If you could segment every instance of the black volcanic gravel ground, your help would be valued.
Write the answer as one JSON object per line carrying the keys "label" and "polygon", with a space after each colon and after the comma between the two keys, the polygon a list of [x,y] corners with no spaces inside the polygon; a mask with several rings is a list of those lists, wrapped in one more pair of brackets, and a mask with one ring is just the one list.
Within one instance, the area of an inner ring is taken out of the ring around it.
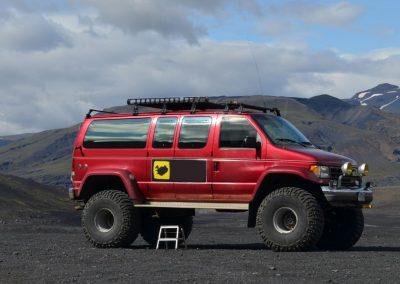
{"label": "black volcanic gravel ground", "polygon": [[246,228],[246,213],[237,214],[215,213],[210,214],[200,213],[195,218],[195,226],[189,241],[188,250],[152,250],[139,238],[130,249],[97,249],[90,246],[84,239],[79,223],[78,216],[69,222],[61,221],[35,220],[0,223],[0,283],[21,282],[37,283],[104,282],[229,282],[338,282],[374,282],[391,283],[400,281],[400,217],[394,213],[372,210],[366,212],[366,227],[363,238],[352,250],[344,252],[331,252],[319,251],[292,253],[275,253],[264,248],[255,230]]}

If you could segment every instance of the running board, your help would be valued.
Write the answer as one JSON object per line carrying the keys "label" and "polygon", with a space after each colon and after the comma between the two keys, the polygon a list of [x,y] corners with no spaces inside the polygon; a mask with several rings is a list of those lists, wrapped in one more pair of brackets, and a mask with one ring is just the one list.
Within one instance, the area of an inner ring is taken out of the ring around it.
{"label": "running board", "polygon": [[210,203],[192,202],[162,202],[153,201],[141,204],[136,204],[133,206],[138,207],[146,207],[169,208],[178,208],[201,209],[209,209],[230,210],[248,210],[249,208],[249,204],[247,203],[214,203],[208,202]]}

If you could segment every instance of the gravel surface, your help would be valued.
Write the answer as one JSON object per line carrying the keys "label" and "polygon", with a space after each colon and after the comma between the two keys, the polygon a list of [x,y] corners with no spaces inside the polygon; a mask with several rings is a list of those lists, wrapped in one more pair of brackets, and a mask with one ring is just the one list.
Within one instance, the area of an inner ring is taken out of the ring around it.
{"label": "gravel surface", "polygon": [[246,213],[229,214],[225,213],[197,214],[193,232],[188,241],[189,249],[169,250],[156,250],[148,248],[142,239],[138,238],[130,249],[97,249],[90,246],[85,240],[79,225],[79,216],[75,216],[69,220],[55,220],[39,219],[8,221],[0,223],[1,238],[0,243],[0,283],[19,282],[41,283],[68,282],[201,282],[318,282],[386,282],[399,282],[398,272],[400,268],[400,223],[397,213],[373,209],[366,212],[366,227],[362,239],[352,250],[343,252],[333,252],[319,251],[292,253],[275,253],[264,248],[255,230],[246,228]]}

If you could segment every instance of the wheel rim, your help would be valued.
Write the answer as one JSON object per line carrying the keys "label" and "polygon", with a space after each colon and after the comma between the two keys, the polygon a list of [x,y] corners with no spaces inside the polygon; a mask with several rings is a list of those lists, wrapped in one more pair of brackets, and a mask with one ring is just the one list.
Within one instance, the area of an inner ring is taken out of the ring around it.
{"label": "wheel rim", "polygon": [[108,209],[104,208],[97,211],[94,220],[95,225],[98,231],[105,233],[111,231],[114,225],[114,214]]}
{"label": "wheel rim", "polygon": [[274,227],[279,233],[286,234],[293,232],[296,229],[298,221],[298,217],[295,211],[292,209],[288,207],[282,207],[275,211],[275,212],[273,216],[273,223]]}

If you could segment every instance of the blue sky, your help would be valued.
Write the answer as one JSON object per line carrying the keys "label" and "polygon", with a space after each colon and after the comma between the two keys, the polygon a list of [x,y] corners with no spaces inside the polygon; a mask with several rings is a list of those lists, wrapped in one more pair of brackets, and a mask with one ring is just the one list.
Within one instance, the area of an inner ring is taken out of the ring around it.
{"label": "blue sky", "polygon": [[79,122],[88,108],[103,108],[124,104],[128,97],[255,95],[310,97],[325,93],[341,98],[349,98],[358,92],[384,82],[400,85],[400,52],[398,12],[400,8],[399,1],[325,1],[189,0],[1,0],[0,6],[0,135],[30,132],[72,125]]}
{"label": "blue sky", "polygon": [[[287,33],[280,35],[262,35],[258,26],[259,19],[250,15],[245,16],[238,10],[232,9],[232,15],[227,21],[220,25],[206,18],[202,20],[210,25],[209,32],[209,36],[216,40],[241,40],[245,39],[256,42],[275,42],[280,40],[291,39],[305,43],[311,48],[317,50],[332,49],[336,49],[346,53],[363,53],[371,50],[392,47],[396,47],[400,45],[400,36],[399,38],[400,24],[399,17],[400,5],[400,1],[372,1],[367,1],[302,1],[305,3],[324,6],[333,5],[336,3],[346,3],[360,8],[360,13],[346,24],[342,25],[329,25],[329,23],[305,23],[289,15],[285,17],[279,14],[276,18],[272,15],[267,16],[290,23],[293,27]],[[282,5],[282,3],[290,3],[294,1],[258,1],[267,5]]]}

